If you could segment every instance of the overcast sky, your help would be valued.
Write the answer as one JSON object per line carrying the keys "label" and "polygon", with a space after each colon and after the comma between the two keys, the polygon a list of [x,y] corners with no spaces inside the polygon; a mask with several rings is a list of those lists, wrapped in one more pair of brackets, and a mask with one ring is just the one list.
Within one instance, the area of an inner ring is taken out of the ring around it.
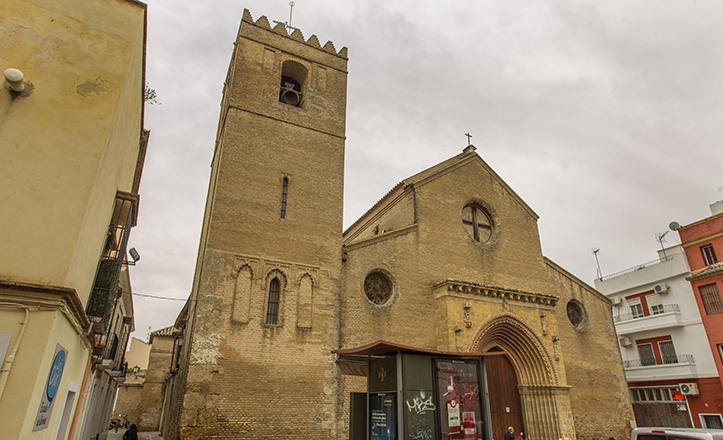
{"label": "overcast sky", "polygon": [[[295,0],[291,25],[300,29],[306,39],[316,34],[322,45],[330,39],[336,48],[349,47],[344,226],[350,225],[399,181],[459,153],[466,145],[468,131],[479,155],[540,215],[539,228],[544,254],[592,286],[597,270],[592,248],[599,248],[600,267],[605,275],[658,258],[655,234],[665,232],[672,220],[686,225],[710,215],[708,205],[723,198],[723,2],[686,0],[564,1],[457,0],[453,1]],[[143,340],[149,331],[171,325],[184,301],[154,299],[139,295],[186,299],[191,291],[223,84],[244,7],[256,18],[289,21],[289,0],[208,1],[148,0],[147,79],[162,105],[146,105],[145,127],[152,130],[141,187],[141,212],[130,243],[143,257],[132,270],[137,336]],[[676,232],[665,236],[667,246],[679,243]]]}

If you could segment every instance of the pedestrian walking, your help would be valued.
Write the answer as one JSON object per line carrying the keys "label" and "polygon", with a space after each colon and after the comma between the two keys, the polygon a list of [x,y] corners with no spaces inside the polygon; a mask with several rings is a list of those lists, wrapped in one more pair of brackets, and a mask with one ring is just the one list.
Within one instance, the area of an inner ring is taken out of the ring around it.
{"label": "pedestrian walking", "polygon": [[512,426],[508,427],[508,431],[504,436],[504,440],[515,440],[514,429]]}
{"label": "pedestrian walking", "polygon": [[131,424],[130,428],[127,430],[123,436],[123,440],[138,440],[137,429],[137,428],[135,424]]}

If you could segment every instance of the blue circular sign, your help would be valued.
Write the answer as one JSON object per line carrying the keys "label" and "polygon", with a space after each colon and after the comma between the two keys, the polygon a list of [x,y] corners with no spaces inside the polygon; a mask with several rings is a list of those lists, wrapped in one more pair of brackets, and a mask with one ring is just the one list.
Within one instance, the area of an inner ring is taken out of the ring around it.
{"label": "blue circular sign", "polygon": [[66,353],[64,350],[60,350],[56,355],[53,362],[46,387],[46,393],[49,401],[53,400],[59,388],[66,358]]}

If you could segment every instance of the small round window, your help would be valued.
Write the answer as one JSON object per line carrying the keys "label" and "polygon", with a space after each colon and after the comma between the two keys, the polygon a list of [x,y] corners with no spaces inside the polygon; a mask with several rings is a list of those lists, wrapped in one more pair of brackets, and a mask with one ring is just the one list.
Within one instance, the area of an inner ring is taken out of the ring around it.
{"label": "small round window", "polygon": [[587,313],[583,304],[579,300],[572,299],[567,303],[566,310],[568,319],[575,329],[580,330],[584,330],[587,326]]}
{"label": "small round window", "polygon": [[364,282],[364,290],[367,297],[371,302],[378,305],[382,305],[388,302],[392,295],[393,289],[391,280],[383,273],[378,271],[368,274]]}
{"label": "small round window", "polygon": [[491,238],[493,225],[489,215],[483,208],[473,204],[464,207],[462,211],[462,222],[465,229],[470,236],[476,241],[483,243],[487,242]]}

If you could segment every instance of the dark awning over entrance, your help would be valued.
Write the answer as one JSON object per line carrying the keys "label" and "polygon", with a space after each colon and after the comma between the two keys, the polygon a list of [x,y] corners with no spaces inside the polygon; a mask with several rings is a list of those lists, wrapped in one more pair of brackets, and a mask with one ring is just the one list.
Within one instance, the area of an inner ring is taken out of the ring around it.
{"label": "dark awning over entrance", "polygon": [[390,356],[400,353],[422,354],[432,356],[445,356],[459,358],[478,358],[488,356],[496,356],[508,354],[504,351],[499,351],[483,353],[452,352],[448,352],[419,348],[411,347],[382,340],[379,340],[368,344],[352,348],[333,350],[331,351],[339,355],[337,362],[345,374],[350,375],[367,376],[367,357],[381,357]]}

